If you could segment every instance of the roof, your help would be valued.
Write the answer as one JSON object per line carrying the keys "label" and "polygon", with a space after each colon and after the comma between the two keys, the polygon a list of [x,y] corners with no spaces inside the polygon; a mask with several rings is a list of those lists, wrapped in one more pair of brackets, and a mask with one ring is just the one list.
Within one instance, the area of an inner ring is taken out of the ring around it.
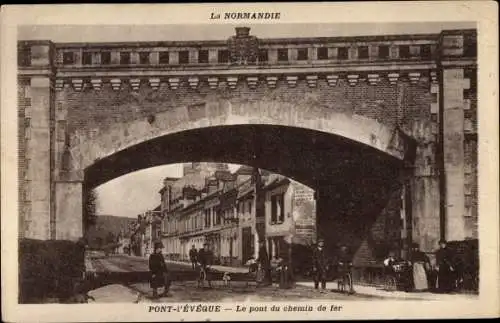
{"label": "roof", "polygon": [[253,167],[251,166],[246,165],[242,165],[241,167],[236,170],[234,174],[239,175],[252,175],[253,173]]}
{"label": "roof", "polygon": [[163,186],[159,191],[160,194],[162,194],[165,190],[168,182],[174,183],[180,179],[181,178],[173,177],[165,177],[163,181]]}
{"label": "roof", "polygon": [[174,198],[181,196],[183,191],[184,187],[188,186],[196,189],[201,191],[205,185],[205,178],[211,175],[211,172],[206,170],[201,170],[197,172],[190,173],[177,180],[172,187],[172,194]]}
{"label": "roof", "polygon": [[224,170],[217,170],[214,174],[215,179],[221,180],[224,181],[232,181],[234,180],[234,176],[230,171]]}
{"label": "roof", "polygon": [[290,181],[288,178],[280,176],[276,176],[278,177],[270,178],[269,181],[264,185],[263,189],[268,190],[272,189],[281,185],[284,185],[290,183]]}

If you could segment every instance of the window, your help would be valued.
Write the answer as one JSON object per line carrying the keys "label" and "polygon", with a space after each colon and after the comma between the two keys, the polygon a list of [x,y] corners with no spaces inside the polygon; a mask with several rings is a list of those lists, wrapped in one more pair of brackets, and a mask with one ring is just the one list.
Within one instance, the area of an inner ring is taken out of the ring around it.
{"label": "window", "polygon": [[92,53],[90,52],[83,52],[82,60],[82,64],[85,65],[91,65],[92,63]]}
{"label": "window", "polygon": [[109,65],[111,62],[111,53],[109,52],[102,52],[101,55],[101,64],[105,65]]}
{"label": "window", "polygon": [[307,60],[308,58],[308,49],[306,48],[299,48],[297,54],[297,60]]}
{"label": "window", "polygon": [[221,224],[221,211],[219,210],[215,210],[215,221],[214,225],[218,225]]}
{"label": "window", "polygon": [[29,66],[31,63],[31,49],[29,46],[23,45],[19,45],[18,50],[18,64],[21,66]]}
{"label": "window", "polygon": [[31,201],[31,181],[27,180],[26,183],[24,193],[24,201]]}
{"label": "window", "polygon": [[347,59],[348,57],[348,51],[346,47],[339,47],[338,50],[338,59]]}
{"label": "window", "polygon": [[469,57],[476,57],[477,55],[477,40],[475,39],[470,39],[470,41],[466,41],[465,43],[464,56]]}
{"label": "window", "polygon": [[361,59],[365,59],[369,58],[369,51],[368,46],[362,46],[358,47],[358,58]]}
{"label": "window", "polygon": [[266,49],[260,49],[259,52],[259,62],[267,62],[268,60],[268,50]]}
{"label": "window", "polygon": [[63,64],[74,64],[74,53],[72,52],[64,52],[63,55]]}
{"label": "window", "polygon": [[169,64],[169,52],[165,51],[161,51],[160,53],[159,51],[159,63],[162,64]]}
{"label": "window", "polygon": [[218,53],[218,62],[221,63],[225,63],[229,62],[229,51],[227,50],[219,50]]}
{"label": "window", "polygon": [[249,204],[249,213],[252,214],[252,201],[250,201]]}
{"label": "window", "polygon": [[271,199],[271,223],[283,223],[284,221],[284,207],[283,203],[284,199],[284,193],[280,193],[282,194],[273,195]]}
{"label": "window", "polygon": [[187,51],[180,51],[179,54],[179,64],[188,64],[189,62],[189,52]]}
{"label": "window", "polygon": [[31,118],[27,117],[24,121],[25,131],[25,139],[30,139],[31,137]]}
{"label": "window", "polygon": [[278,61],[288,61],[288,49],[278,49]]}
{"label": "window", "polygon": [[139,63],[142,64],[149,64],[149,52],[139,52]]}
{"label": "window", "polygon": [[385,45],[381,45],[383,46],[379,46],[379,53],[378,57],[382,59],[388,58],[389,56],[389,46]]}
{"label": "window", "polygon": [[211,218],[212,214],[211,213],[211,209],[204,210],[206,211],[206,227],[210,227],[211,225],[211,221],[212,223]]}
{"label": "window", "polygon": [[328,59],[328,48],[326,47],[321,47],[317,49],[317,54],[318,60],[324,60]]}
{"label": "window", "polygon": [[122,65],[126,65],[130,64],[130,52],[121,52],[120,55],[120,64]]}
{"label": "window", "polygon": [[200,50],[198,53],[198,63],[208,63],[208,50]]}
{"label": "window", "polygon": [[430,45],[422,45],[421,48],[420,53],[422,58],[426,59],[430,59],[432,58],[431,47]]}
{"label": "window", "polygon": [[399,57],[402,58],[408,58],[410,57],[410,53],[409,46],[407,45],[400,45],[399,48]]}

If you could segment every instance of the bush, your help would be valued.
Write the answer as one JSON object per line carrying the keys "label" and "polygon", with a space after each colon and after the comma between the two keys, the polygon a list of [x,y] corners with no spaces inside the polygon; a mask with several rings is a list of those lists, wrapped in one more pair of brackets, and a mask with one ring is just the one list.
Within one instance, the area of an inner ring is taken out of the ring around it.
{"label": "bush", "polygon": [[84,267],[85,247],[83,243],[78,242],[54,240],[44,241],[38,240],[24,239],[19,242],[19,303],[41,303],[43,299],[50,298],[64,299],[70,297],[73,293],[74,284],[83,277]]}

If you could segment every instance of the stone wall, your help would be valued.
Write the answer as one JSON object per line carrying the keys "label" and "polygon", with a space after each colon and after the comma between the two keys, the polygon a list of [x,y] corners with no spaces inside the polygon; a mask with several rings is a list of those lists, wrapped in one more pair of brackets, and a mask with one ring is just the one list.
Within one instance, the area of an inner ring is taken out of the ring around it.
{"label": "stone wall", "polygon": [[[137,69],[134,65],[106,67],[92,59],[92,67],[101,71],[89,78],[89,69],[84,68],[79,44],[65,46],[43,41],[26,44],[30,55],[26,62],[21,60],[20,74],[25,81],[20,81],[19,91],[20,141],[20,194],[22,198],[21,227],[31,238],[57,238],[56,229],[77,223],[59,213],[76,207],[85,168],[118,151],[157,137],[180,131],[217,125],[257,123],[309,128],[345,137],[383,151],[389,155],[403,157],[389,147],[398,145],[392,139],[406,141],[403,136],[392,137],[390,132],[396,127],[416,143],[415,161],[407,160],[412,169],[399,179],[406,183],[405,189],[411,198],[399,211],[410,213],[411,239],[418,241],[426,252],[432,250],[439,236],[457,240],[477,236],[477,80],[475,62],[475,30],[443,32],[439,35],[427,35],[424,43],[432,48],[430,55],[416,55],[425,48],[410,44],[415,35],[386,39],[391,42],[389,57],[378,57],[379,43],[370,44],[369,59],[363,62],[355,46],[350,46],[347,65],[337,61],[337,44],[327,51],[336,59],[321,61],[312,40],[300,40],[311,55],[311,66],[277,61],[274,56],[266,65],[242,68],[216,63],[213,48],[210,52],[210,69],[195,64],[188,68],[167,66],[176,76],[167,75],[153,60],[146,70]],[[377,211],[370,218],[368,227],[384,231],[379,215],[396,213],[396,199],[388,188],[385,197],[376,199]],[[77,53],[72,64],[66,66],[63,55],[65,51]],[[410,57],[402,57],[398,46],[409,43]],[[340,215],[334,214],[334,221],[327,217],[323,220],[335,227]],[[328,205],[318,206],[318,214],[329,213]],[[337,42],[342,40],[323,39],[321,46]],[[116,64],[120,54],[115,47],[112,57]],[[59,237],[79,234],[70,230]],[[387,41],[376,37],[368,41]],[[291,56],[295,56],[296,49],[290,49]],[[55,94],[51,78],[55,78]],[[76,204],[66,203],[71,198]],[[162,78],[154,76],[161,72]],[[352,218],[347,223],[355,224]]]}

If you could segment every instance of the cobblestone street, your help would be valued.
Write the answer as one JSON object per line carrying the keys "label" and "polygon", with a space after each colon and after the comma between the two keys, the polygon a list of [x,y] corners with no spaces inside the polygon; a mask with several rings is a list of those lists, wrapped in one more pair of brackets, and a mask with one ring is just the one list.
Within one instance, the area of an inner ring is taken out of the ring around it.
{"label": "cobblestone street", "polygon": [[[173,280],[168,297],[154,298],[148,281],[147,262],[145,258],[118,255],[89,260],[87,265],[98,274],[106,273],[114,279],[90,292],[95,301],[104,303],[113,302],[133,303],[142,302],[172,303],[181,302],[233,302],[252,301],[256,302],[275,301],[338,300],[432,300],[447,299],[451,300],[468,299],[475,299],[474,295],[422,293],[407,293],[400,291],[385,291],[380,288],[359,285],[355,285],[356,294],[350,295],[336,291],[336,284],[331,282],[327,284],[327,289],[323,291],[314,289],[311,281],[299,281],[292,289],[280,289],[277,284],[266,287],[257,287],[255,282],[251,281],[247,282],[234,280],[230,282],[230,286],[226,286],[222,280],[212,281],[212,288],[205,287],[201,288],[197,286],[197,282],[191,278],[194,274],[187,263],[168,261],[168,267],[179,279]],[[234,273],[245,272],[246,268],[238,268],[215,266],[213,271]],[[184,278],[178,276],[184,273]],[[139,278],[139,280],[130,280]]]}

